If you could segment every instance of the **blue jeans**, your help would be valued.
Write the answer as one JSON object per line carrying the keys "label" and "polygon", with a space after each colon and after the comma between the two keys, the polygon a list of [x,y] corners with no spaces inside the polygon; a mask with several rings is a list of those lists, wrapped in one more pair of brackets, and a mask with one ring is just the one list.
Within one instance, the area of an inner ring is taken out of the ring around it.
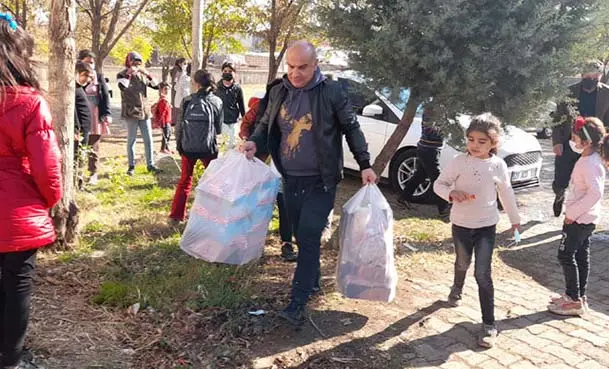
{"label": "blue jeans", "polygon": [[152,136],[152,131],[150,119],[142,120],[128,119],[126,122],[128,133],[127,147],[128,163],[129,167],[131,168],[135,167],[135,144],[137,136],[137,130],[139,126],[144,142],[146,162],[147,166],[150,167],[154,165],[153,159]]}
{"label": "blue jeans", "polygon": [[452,235],[456,254],[454,284],[453,288],[460,292],[464,284],[467,271],[471,263],[472,256],[475,255],[475,269],[474,273],[476,281],[478,285],[479,298],[482,312],[482,319],[485,324],[491,325],[495,323],[494,308],[494,289],[491,272],[491,267],[493,251],[495,246],[496,226],[473,229],[452,225]]}
{"label": "blue jeans", "polygon": [[292,300],[299,304],[306,304],[320,276],[320,247],[322,234],[327,222],[328,217],[334,206],[336,187],[330,188],[325,187],[320,176],[300,177],[286,176],[284,189],[283,193],[288,215],[290,219],[298,246],[297,264],[292,285]]}

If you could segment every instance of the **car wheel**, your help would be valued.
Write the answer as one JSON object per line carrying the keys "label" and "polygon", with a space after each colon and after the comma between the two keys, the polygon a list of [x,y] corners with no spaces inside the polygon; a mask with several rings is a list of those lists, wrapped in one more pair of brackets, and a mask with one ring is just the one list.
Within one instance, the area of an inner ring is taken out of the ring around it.
{"label": "car wheel", "polygon": [[[403,190],[406,184],[413,177],[417,163],[416,149],[412,148],[399,152],[393,159],[390,166],[390,178],[393,186],[396,190],[401,191]],[[413,195],[415,202],[426,202],[430,197],[433,190],[431,188],[430,181],[427,180],[417,188]]]}
{"label": "car wheel", "polygon": [[548,127],[544,127],[537,133],[537,137],[541,139],[546,139],[551,137],[552,135],[552,128]]}

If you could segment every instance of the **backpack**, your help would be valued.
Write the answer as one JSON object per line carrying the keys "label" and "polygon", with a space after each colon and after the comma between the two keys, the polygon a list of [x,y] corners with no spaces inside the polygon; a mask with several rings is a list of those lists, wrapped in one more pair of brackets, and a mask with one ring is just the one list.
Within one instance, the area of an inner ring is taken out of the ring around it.
{"label": "backpack", "polygon": [[214,123],[216,116],[213,106],[209,100],[209,95],[203,96],[197,95],[193,95],[183,112],[181,144],[181,150],[185,153],[200,155],[213,154],[217,154],[216,135],[216,131]]}

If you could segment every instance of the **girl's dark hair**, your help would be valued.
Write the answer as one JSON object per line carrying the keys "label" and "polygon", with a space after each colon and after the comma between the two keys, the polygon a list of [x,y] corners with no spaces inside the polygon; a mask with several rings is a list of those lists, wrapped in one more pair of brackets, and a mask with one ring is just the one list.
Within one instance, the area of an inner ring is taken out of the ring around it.
{"label": "girl's dark hair", "polygon": [[491,113],[483,113],[483,114],[476,116],[472,119],[470,124],[466,131],[466,136],[473,132],[479,132],[484,134],[488,136],[494,146],[489,152],[493,154],[497,154],[497,146],[499,143],[499,138],[503,131],[501,127],[501,121]]}
{"label": "girl's dark hair", "polygon": [[201,89],[205,89],[207,91],[214,92],[217,88],[217,87],[214,81],[212,74],[210,73],[206,70],[199,70],[195,73],[194,80],[196,84],[200,85]]}
{"label": "girl's dark hair", "polygon": [[600,153],[602,158],[605,162],[609,162],[609,135],[605,135],[602,140],[600,144]]}
{"label": "girl's dark hair", "polygon": [[592,147],[596,150],[600,150],[602,142],[606,134],[606,130],[603,123],[600,119],[593,117],[585,118],[585,125],[581,128],[576,131],[574,126],[573,134],[577,135],[582,141],[591,142]]}
{"label": "girl's dark hair", "polygon": [[192,69],[192,64],[190,63],[188,63],[186,67],[186,73],[189,77],[191,75]]}
{"label": "girl's dark hair", "polygon": [[76,62],[75,68],[75,72],[79,74],[82,73],[88,73],[89,75],[93,75],[94,73],[94,71],[92,67],[88,64],[80,60]]}
{"label": "girl's dark hair", "polygon": [[186,59],[182,57],[180,58],[179,58],[176,60],[174,65],[177,66],[178,66],[183,63],[184,63]]}
{"label": "girl's dark hair", "polygon": [[165,88],[169,88],[170,86],[169,84],[165,82],[161,82],[160,84],[159,82],[158,88],[159,86],[159,90],[161,90]]}
{"label": "girl's dark hair", "polygon": [[0,20],[0,60],[0,90],[4,87],[27,86],[40,90],[40,84],[35,69],[35,63],[31,60],[33,53],[34,41],[31,35],[18,26],[16,30],[12,29],[7,21]]}

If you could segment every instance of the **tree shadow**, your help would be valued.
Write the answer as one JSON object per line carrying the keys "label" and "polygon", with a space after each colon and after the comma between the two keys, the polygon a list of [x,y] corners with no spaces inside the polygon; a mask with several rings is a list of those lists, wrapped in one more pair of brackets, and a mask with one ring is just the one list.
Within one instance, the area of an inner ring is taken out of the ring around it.
{"label": "tree shadow", "polygon": [[[371,336],[352,340],[339,345],[310,357],[299,365],[289,367],[297,369],[336,367],[336,362],[357,361],[365,362],[360,358],[370,358],[365,365],[356,367],[392,369],[400,369],[406,367],[423,367],[438,366],[448,361],[452,354],[467,351],[484,351],[477,344],[477,335],[481,330],[481,325],[469,322],[458,323],[440,333],[430,334],[430,330],[427,326],[428,322],[437,311],[448,307],[444,301],[437,301],[432,304],[392,324],[382,331]],[[497,322],[500,332],[498,342],[500,346],[502,335],[512,330],[521,329],[531,325],[565,319],[544,311],[502,320]]]}
{"label": "tree shadow", "polygon": [[[554,292],[562,294],[565,288],[563,272],[557,258],[558,248],[562,230],[554,230],[526,239],[524,244],[514,248],[501,251],[499,255],[503,262],[531,277],[539,284]],[[609,286],[609,276],[604,273],[605,269],[599,266],[609,261],[609,251],[606,247],[606,239],[609,234],[605,233],[597,233],[592,236],[591,245],[591,267],[587,293],[591,310],[604,314],[609,315],[609,305],[607,301],[609,297],[609,292],[606,287]]]}

